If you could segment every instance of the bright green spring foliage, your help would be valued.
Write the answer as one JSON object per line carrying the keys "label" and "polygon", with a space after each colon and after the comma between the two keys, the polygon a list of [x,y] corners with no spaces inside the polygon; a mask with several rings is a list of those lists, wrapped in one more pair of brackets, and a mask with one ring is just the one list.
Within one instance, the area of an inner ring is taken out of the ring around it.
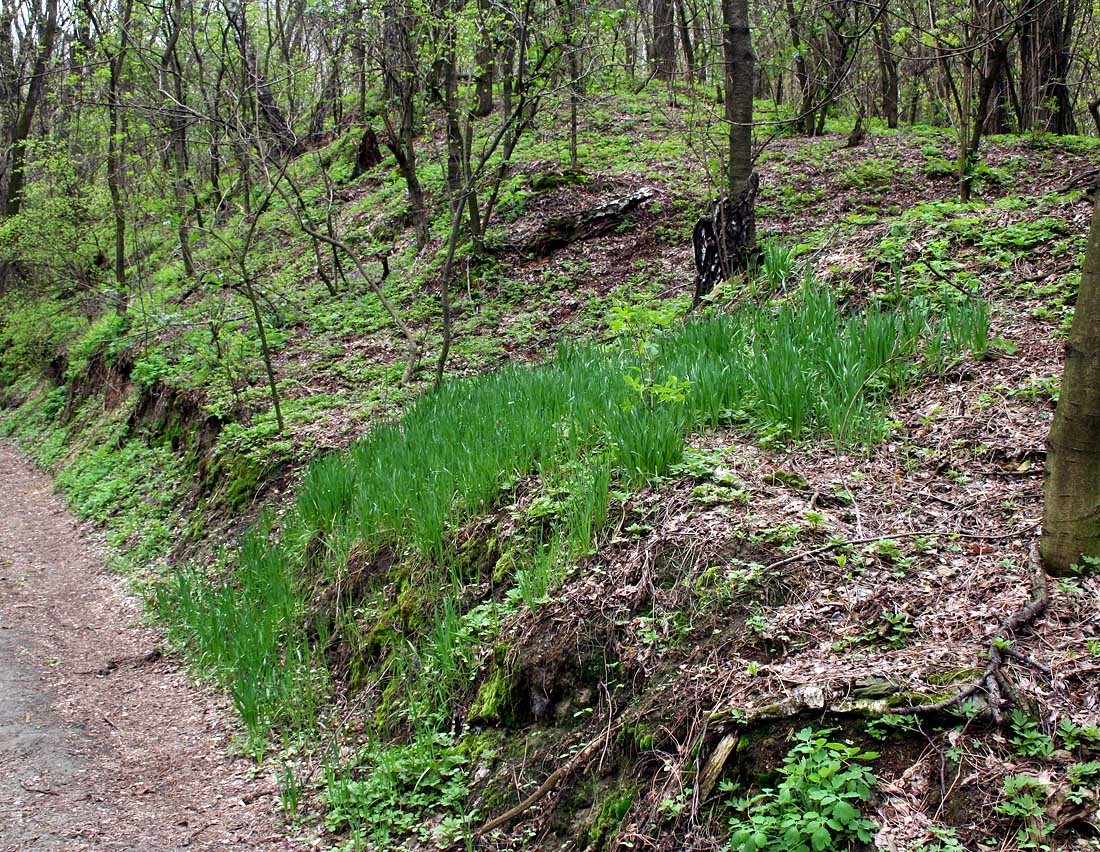
{"label": "bright green spring foliage", "polygon": [[854,746],[829,740],[835,729],[814,730],[808,727],[799,732],[779,771],[779,783],[750,799],[737,800],[734,804],[740,813],[731,820],[730,852],[756,852],[763,849],[772,852],[818,852],[846,848],[851,841],[870,842],[877,826],[861,814],[860,806],[870,798],[875,779],[871,771],[860,763],[879,757],[875,752],[864,752]]}
{"label": "bright green spring foliage", "polygon": [[[343,529],[346,541],[410,543],[428,557],[443,557],[446,533],[492,506],[504,485],[558,459],[606,450],[618,476],[633,483],[662,475],[681,459],[686,432],[703,427],[744,426],[774,441],[796,440],[824,430],[840,443],[871,445],[889,429],[881,409],[886,396],[926,369],[923,355],[935,356],[934,370],[968,350],[984,352],[988,340],[987,308],[980,302],[968,303],[941,316],[919,303],[895,310],[873,307],[860,314],[842,316],[831,290],[810,288],[777,309],[753,306],[735,314],[714,313],[659,332],[641,348],[634,342],[613,351],[591,347],[564,347],[550,363],[534,367],[512,366],[492,375],[452,383],[413,404],[400,422],[376,429],[345,455],[328,456],[310,466],[297,505],[306,533],[329,537]],[[924,341],[935,341],[935,352],[924,353]]]}
{"label": "bright green spring foliage", "polygon": [[[327,815],[326,823],[331,830],[349,830],[353,847],[366,840],[376,849],[408,848],[394,842],[414,837],[424,842],[447,843],[468,832],[468,823],[476,818],[476,812],[462,812],[467,795],[467,757],[456,748],[452,737],[442,733],[422,733],[407,744],[384,748],[370,747],[356,757],[354,772],[344,776],[330,769],[326,780]],[[425,811],[443,815],[433,832],[424,824]]]}

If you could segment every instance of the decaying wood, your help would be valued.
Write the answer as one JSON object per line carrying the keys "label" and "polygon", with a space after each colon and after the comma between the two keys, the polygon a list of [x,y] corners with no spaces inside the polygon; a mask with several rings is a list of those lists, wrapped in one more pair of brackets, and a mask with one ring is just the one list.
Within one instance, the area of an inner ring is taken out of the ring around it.
{"label": "decaying wood", "polygon": [[730,755],[740,740],[740,733],[731,733],[726,735],[721,739],[708,759],[702,773],[699,785],[699,794],[700,800],[705,800],[714,788]]}
{"label": "decaying wood", "polygon": [[759,186],[759,176],[753,172],[745,189],[734,202],[727,196],[715,201],[711,215],[701,218],[693,229],[693,244],[696,273],[693,308],[721,282],[738,273],[746,271],[752,262],[755,245],[755,201]]}
{"label": "decaying wood", "polygon": [[577,213],[548,219],[541,229],[525,243],[521,250],[530,256],[543,257],[555,250],[575,242],[607,234],[622,222],[624,218],[640,204],[653,196],[655,192],[650,188],[644,188],[632,194]]}
{"label": "decaying wood", "polygon": [[710,724],[734,723],[742,730],[757,724],[768,723],[805,717],[818,717],[825,713],[836,716],[849,716],[875,719],[897,711],[891,708],[891,699],[905,691],[907,685],[900,680],[888,677],[868,677],[828,689],[814,684],[803,684],[793,687],[783,696],[770,698],[752,706],[722,707],[710,713],[706,721]]}
{"label": "decaying wood", "polygon": [[1073,174],[1055,190],[1059,193],[1064,193],[1079,189],[1093,190],[1100,181],[1100,167],[1084,169]]}
{"label": "decaying wood", "polygon": [[371,127],[366,127],[357,150],[356,161],[351,177],[352,181],[361,176],[381,163],[383,158],[376,133]]}

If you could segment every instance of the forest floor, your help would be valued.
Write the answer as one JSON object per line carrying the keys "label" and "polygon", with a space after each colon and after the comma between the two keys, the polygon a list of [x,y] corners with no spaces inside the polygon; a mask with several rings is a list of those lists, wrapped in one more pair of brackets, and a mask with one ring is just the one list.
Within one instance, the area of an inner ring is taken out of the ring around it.
{"label": "forest floor", "polygon": [[[617,487],[597,547],[557,578],[547,599],[519,606],[517,557],[566,506],[568,470],[507,485],[496,508],[453,533],[478,575],[457,600],[462,646],[444,731],[411,739],[407,698],[390,687],[394,667],[430,647],[445,589],[415,558],[357,565],[355,606],[330,663],[335,676],[315,754],[296,745],[266,753],[299,787],[286,811],[297,825],[342,832],[316,842],[355,847],[349,831],[407,820],[423,845],[443,823],[482,824],[556,777],[562,782],[479,842],[482,849],[725,849],[737,799],[771,783],[796,730],[805,724],[874,752],[876,848],[893,850],[1100,849],[1100,573],[1048,582],[1048,607],[1007,639],[998,632],[1035,594],[1028,552],[1041,524],[1043,463],[1091,208],[1081,191],[1100,166],[1095,140],[1005,137],[986,140],[976,201],[959,204],[948,133],[916,127],[845,148],[845,135],[773,141],[761,158],[760,236],[783,274],[717,290],[718,310],[793,302],[803,282],[829,284],[845,312],[917,301],[941,308],[980,294],[990,309],[988,352],[923,372],[889,399],[889,420],[873,450],[810,437],[788,442],[736,424],[689,433],[683,464],[646,486]],[[175,285],[154,291],[149,323],[117,335],[93,326],[56,387],[33,375],[13,398],[9,429],[85,519],[100,526],[129,576],[153,583],[158,558],[193,561],[296,491],[307,460],[343,448],[417,399],[440,341],[431,252],[404,255],[403,200],[378,171],[338,195],[340,228],[367,246],[397,241],[387,292],[424,340],[426,354],[414,382],[402,386],[402,342],[360,281],[326,296],[292,223],[273,217],[257,256],[279,343],[273,354],[288,426],[277,433],[246,323],[232,294]],[[228,699],[196,691],[131,600],[37,474],[0,443],[0,849],[302,849],[279,837],[279,782],[236,751]],[[599,131],[622,147],[591,145],[582,182],[535,189],[555,168],[552,126],[509,183],[490,255],[468,263],[454,294],[450,380],[547,358],[561,340],[613,341],[616,310],[644,304],[679,314],[690,298],[691,227],[705,207],[700,168],[687,168],[674,109],[655,127],[619,109]],[[534,257],[522,247],[554,220],[645,188],[655,195],[611,233]],[[940,714],[891,715],[886,699],[927,702],[959,693],[980,675],[998,641],[1014,651],[1004,669],[1018,711],[994,728],[980,696]],[[451,780],[466,786],[461,811],[437,790],[377,808],[366,796],[335,820],[332,790],[354,790],[375,773],[420,790],[422,754],[453,757]],[[721,771],[725,787],[700,792],[704,760],[736,739],[737,749]],[[339,600],[339,582],[309,590],[311,614]],[[209,357],[211,328],[241,350]],[[389,727],[377,749],[360,748],[379,718]]]}
{"label": "forest floor", "polygon": [[231,756],[232,731],[225,702],[192,686],[178,664],[163,657],[155,633],[143,625],[141,605],[126,592],[124,580],[105,571],[96,544],[87,538],[52,490],[50,478],[35,471],[12,446],[0,443],[0,848],[3,852],[107,850],[282,850],[292,848],[277,831],[278,793],[245,758]]}

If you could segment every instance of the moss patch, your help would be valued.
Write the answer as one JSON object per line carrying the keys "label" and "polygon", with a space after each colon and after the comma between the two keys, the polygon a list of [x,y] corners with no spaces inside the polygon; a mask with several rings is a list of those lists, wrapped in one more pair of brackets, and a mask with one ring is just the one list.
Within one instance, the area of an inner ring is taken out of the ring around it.
{"label": "moss patch", "polygon": [[603,850],[620,830],[623,821],[632,806],[638,788],[632,786],[624,790],[612,791],[604,801],[590,827],[588,834],[589,850]]}
{"label": "moss patch", "polygon": [[513,700],[514,686],[506,661],[506,652],[499,646],[495,653],[487,676],[480,686],[466,718],[472,724],[493,724],[504,723],[510,717]]}

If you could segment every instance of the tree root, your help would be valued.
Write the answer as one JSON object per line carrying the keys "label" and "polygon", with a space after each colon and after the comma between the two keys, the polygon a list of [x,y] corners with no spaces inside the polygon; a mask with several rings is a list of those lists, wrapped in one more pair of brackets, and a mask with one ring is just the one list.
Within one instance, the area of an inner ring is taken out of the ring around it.
{"label": "tree root", "polygon": [[1047,676],[1051,675],[1050,669],[1028,656],[1012,648],[1010,643],[1020,631],[1029,626],[1048,609],[1050,601],[1049,588],[1036,541],[1032,543],[1029,554],[1029,566],[1032,576],[1032,596],[1028,603],[1017,610],[1004,622],[991,639],[988,654],[988,663],[978,678],[951,697],[934,703],[913,705],[890,709],[891,713],[901,715],[921,715],[939,712],[960,704],[981,691],[986,695],[991,719],[997,727],[1003,726],[1007,713],[1024,703],[1022,697],[1007,677],[1005,666],[1011,660],[1030,667]]}
{"label": "tree root", "polygon": [[474,838],[478,839],[513,820],[547,795],[557,783],[581,767],[602,747],[606,746],[621,726],[621,722],[610,726],[590,741],[572,758],[549,775],[539,788],[517,805],[501,815],[489,821],[475,831]]}

